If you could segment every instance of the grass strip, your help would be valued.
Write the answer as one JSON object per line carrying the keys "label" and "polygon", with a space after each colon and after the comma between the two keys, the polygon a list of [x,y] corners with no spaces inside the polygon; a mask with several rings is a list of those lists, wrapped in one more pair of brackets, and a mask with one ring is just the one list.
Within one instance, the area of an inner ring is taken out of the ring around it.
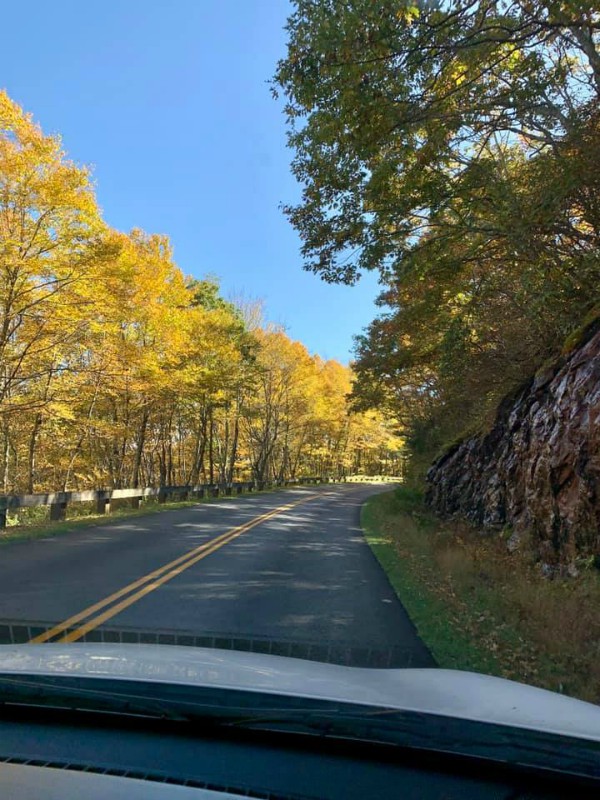
{"label": "grass strip", "polygon": [[600,702],[600,582],[596,570],[584,570],[578,578],[550,581],[542,576],[530,551],[525,547],[518,553],[508,554],[505,533],[486,534],[458,521],[440,521],[425,508],[419,493],[402,485],[391,492],[373,496],[363,505],[361,521],[367,540],[421,636],[440,667],[481,672],[539,686],[594,702]]}

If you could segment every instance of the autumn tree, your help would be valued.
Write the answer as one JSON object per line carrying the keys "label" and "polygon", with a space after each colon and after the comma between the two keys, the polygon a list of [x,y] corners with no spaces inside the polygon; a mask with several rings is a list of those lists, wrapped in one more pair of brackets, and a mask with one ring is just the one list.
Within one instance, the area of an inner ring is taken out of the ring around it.
{"label": "autumn tree", "polygon": [[88,172],[67,160],[57,137],[45,136],[37,125],[4,92],[0,92],[0,410],[3,428],[3,481],[5,491],[9,484],[9,453],[15,443],[11,439],[11,419],[18,413],[33,411],[28,430],[19,419],[19,436],[29,438],[29,486],[32,478],[35,444],[45,411],[54,402],[56,377],[71,370],[70,354],[85,330],[89,313],[87,286],[95,280],[94,267],[102,258],[102,226]]}
{"label": "autumn tree", "polygon": [[0,358],[1,476],[4,492],[174,484],[231,483],[236,479],[283,480],[304,475],[344,474],[352,463],[352,421],[347,398],[350,388],[350,370],[335,362],[324,362],[265,320],[259,303],[224,299],[216,277],[192,278],[184,274],[175,261],[169,237],[136,229],[128,233],[111,230],[97,210],[89,172],[67,160],[56,137],[48,137],[3,92],[0,96]]}

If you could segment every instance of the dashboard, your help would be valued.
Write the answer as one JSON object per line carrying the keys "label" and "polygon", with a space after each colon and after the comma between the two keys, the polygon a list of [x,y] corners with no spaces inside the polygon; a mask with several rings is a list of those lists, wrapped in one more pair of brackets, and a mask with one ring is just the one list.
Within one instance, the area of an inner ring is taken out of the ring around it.
{"label": "dashboard", "polygon": [[[94,800],[102,798],[163,798],[176,800],[249,797],[273,800],[305,800],[310,797],[352,800],[398,798],[420,800],[424,798],[522,799],[565,797],[566,786],[534,774],[510,773],[489,764],[391,747],[278,732],[219,729],[211,726],[112,714],[4,706],[0,720],[0,797],[27,800],[84,798]],[[573,796],[586,797],[586,788],[579,786],[573,790]]]}

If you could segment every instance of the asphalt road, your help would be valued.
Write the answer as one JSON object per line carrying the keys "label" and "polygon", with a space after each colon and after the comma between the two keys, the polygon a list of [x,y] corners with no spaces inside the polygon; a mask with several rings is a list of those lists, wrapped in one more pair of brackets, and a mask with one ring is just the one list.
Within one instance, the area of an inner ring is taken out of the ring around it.
{"label": "asphalt road", "polygon": [[218,500],[184,509],[114,520],[61,536],[7,544],[0,548],[0,641],[61,641],[86,640],[153,641],[250,649],[366,666],[433,666],[432,660],[366,542],[359,525],[360,505],[379,487],[355,485],[304,488]]}

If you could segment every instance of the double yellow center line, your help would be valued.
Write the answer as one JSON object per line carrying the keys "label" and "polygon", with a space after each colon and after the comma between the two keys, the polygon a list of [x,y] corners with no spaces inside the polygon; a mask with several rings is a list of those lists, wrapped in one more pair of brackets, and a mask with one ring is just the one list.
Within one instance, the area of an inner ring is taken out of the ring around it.
{"label": "double yellow center line", "polygon": [[316,493],[291,503],[276,508],[243,524],[228,531],[140,578],[100,601],[92,605],[41,634],[31,639],[29,643],[42,643],[52,640],[63,643],[77,641],[89,632],[113,617],[148,594],[174,578],[182,572],[252,528],[277,515],[292,509],[301,504],[319,497],[323,497],[323,493]]}

